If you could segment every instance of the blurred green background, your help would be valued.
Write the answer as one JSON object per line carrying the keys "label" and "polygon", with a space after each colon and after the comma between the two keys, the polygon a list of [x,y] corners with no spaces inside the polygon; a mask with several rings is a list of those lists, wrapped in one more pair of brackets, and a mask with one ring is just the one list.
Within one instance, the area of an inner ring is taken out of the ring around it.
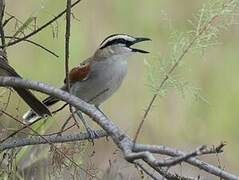
{"label": "blurred green background", "polygon": [[[198,101],[186,94],[183,98],[175,89],[170,89],[167,95],[157,101],[146,121],[140,135],[139,142],[151,144],[163,144],[185,150],[191,150],[202,144],[217,144],[223,141],[228,142],[224,153],[220,157],[221,165],[227,170],[238,173],[239,161],[239,134],[238,130],[239,124],[239,85],[238,80],[239,70],[239,54],[238,50],[239,44],[239,25],[233,25],[226,31],[220,33],[218,45],[207,48],[204,55],[192,54],[186,56],[183,60],[185,64],[179,75],[201,90],[200,95],[206,98],[208,102]],[[113,33],[126,33],[132,35],[149,37],[154,41],[139,45],[152,53],[148,55],[136,55],[129,59],[128,75],[119,91],[102,106],[103,111],[133,138],[146,106],[153,94],[147,86],[147,70],[143,60],[156,60],[160,58],[159,54],[166,55],[170,50],[170,38],[172,31],[187,32],[192,28],[188,21],[202,6],[205,0],[192,1],[188,0],[151,0],[147,1],[139,0],[93,0],[89,1],[83,0],[73,11],[76,18],[72,20],[72,24],[70,44],[70,67],[73,67],[91,55],[105,37]],[[65,29],[64,18],[61,18],[57,23],[40,33],[32,39],[55,51],[61,58],[56,58],[35,47],[25,43],[19,44],[8,49],[8,56],[10,63],[24,78],[42,81],[57,86],[61,86],[64,76],[64,37]],[[61,0],[53,1],[43,1],[26,0],[22,1],[8,0],[6,8],[7,12],[17,17],[23,22],[30,16],[37,16],[37,26],[41,25],[62,10],[65,6],[65,1]],[[101,169],[105,169],[113,151],[112,143],[100,141],[96,145],[96,165]],[[52,120],[53,122],[48,132],[56,130],[60,127],[69,113],[67,108],[62,112],[58,113]],[[8,112],[14,113],[20,116],[29,108],[21,101],[18,112],[14,104],[20,100],[17,96],[11,100]],[[1,117],[4,122],[5,126],[14,127],[16,123],[12,120],[6,121],[6,117]],[[15,31],[14,25],[9,25],[5,33],[11,35]],[[203,158],[217,165],[217,158]],[[57,37],[53,37],[53,29],[58,29]],[[192,170],[196,174],[201,171],[197,169]],[[39,95],[42,99],[45,95]]]}

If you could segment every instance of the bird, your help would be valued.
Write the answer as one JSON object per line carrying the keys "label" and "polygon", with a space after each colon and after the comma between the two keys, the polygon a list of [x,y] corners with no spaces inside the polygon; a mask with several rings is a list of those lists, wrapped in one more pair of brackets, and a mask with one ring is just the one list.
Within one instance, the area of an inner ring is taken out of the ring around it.
{"label": "bird", "polygon": [[[128,59],[131,55],[138,53],[148,53],[150,52],[132,47],[135,44],[145,41],[150,41],[150,38],[140,37],[135,37],[125,34],[112,34],[103,40],[98,48],[93,55],[69,71],[69,77],[70,93],[89,103],[94,105],[98,107],[116,92],[122,83],[127,73]],[[23,115],[23,123],[31,123],[41,118],[34,111],[30,110]],[[60,100],[52,96],[50,96],[42,101],[48,108]],[[62,90],[67,91],[66,78],[64,84],[61,88]]]}
{"label": "bird", "polygon": [[[30,90],[18,87],[14,87],[13,89],[17,92],[20,97],[32,108],[32,112],[34,112],[37,116],[42,117],[47,116],[51,116],[51,113],[45,104],[38,100]],[[0,52],[0,76],[10,76],[19,78],[23,78],[15,71],[15,69],[8,64],[7,61],[5,54],[1,49]]]}

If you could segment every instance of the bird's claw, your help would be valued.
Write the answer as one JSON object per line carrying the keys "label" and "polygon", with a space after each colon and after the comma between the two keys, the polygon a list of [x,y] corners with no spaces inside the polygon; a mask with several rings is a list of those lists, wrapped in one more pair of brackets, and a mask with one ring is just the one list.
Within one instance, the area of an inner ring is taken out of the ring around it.
{"label": "bird's claw", "polygon": [[89,136],[89,139],[88,139],[91,143],[92,141],[93,146],[94,144],[94,138],[95,140],[98,136],[99,138],[99,136],[96,131],[92,129],[89,127],[87,127],[86,130]]}

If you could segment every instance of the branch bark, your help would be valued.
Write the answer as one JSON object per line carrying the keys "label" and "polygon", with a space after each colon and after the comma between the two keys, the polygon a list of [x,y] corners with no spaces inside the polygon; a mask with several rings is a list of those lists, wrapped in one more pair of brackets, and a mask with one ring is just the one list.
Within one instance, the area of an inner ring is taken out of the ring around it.
{"label": "branch bark", "polygon": [[[9,149],[26,146],[33,145],[45,144],[49,144],[49,142],[54,143],[62,143],[80,141],[87,140],[90,138],[88,133],[79,133],[75,134],[70,134],[60,135],[56,134],[54,135],[44,136],[45,139],[42,138],[38,136],[29,137],[21,138],[11,138],[4,142],[0,144],[0,151],[3,151]],[[96,132],[98,136],[94,138],[101,138],[107,136],[107,134],[105,131],[101,130],[97,130],[94,132]]]}
{"label": "branch bark", "polygon": [[[95,107],[68,93],[52,86],[43,83],[30,80],[25,80],[13,77],[0,77],[0,86],[5,86],[16,87],[27,88],[42,92],[56,97],[68,103],[78,109],[92,118],[99,126],[103,128],[106,133],[112,138],[114,142],[123,153],[126,160],[132,163],[139,160],[143,161],[150,165],[153,169],[157,170],[160,167],[158,162],[164,162],[166,159],[160,160],[156,159],[153,154],[162,154],[167,155],[173,157],[177,157],[174,159],[178,159],[180,157],[186,157],[187,153],[180,151],[176,149],[163,146],[148,145],[138,144],[134,144],[133,140],[127,136],[128,135],[109,119],[100,111]],[[239,180],[239,177],[223,170],[217,167],[200,160],[194,157],[189,157],[182,160],[209,173],[222,178],[226,179]],[[138,156],[140,152],[142,155]],[[156,171],[159,173],[161,171]]]}

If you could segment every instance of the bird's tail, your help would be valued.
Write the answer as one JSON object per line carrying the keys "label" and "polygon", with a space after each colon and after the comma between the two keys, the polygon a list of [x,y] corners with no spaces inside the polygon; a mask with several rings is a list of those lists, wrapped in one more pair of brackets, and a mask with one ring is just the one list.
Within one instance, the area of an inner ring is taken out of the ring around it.
{"label": "bird's tail", "polygon": [[14,89],[19,95],[33,110],[37,115],[42,117],[46,115],[51,115],[51,113],[48,109],[46,105],[45,105],[34,96],[29,90],[21,88],[14,88]]}
{"label": "bird's tail", "polygon": [[[37,120],[42,118],[43,117],[38,115],[40,114],[37,113],[32,109],[28,111],[23,115],[23,121],[26,125],[27,124],[31,123]],[[47,107],[51,106],[59,101],[60,100],[52,96],[47,97],[44,101],[43,99],[42,103]]]}

